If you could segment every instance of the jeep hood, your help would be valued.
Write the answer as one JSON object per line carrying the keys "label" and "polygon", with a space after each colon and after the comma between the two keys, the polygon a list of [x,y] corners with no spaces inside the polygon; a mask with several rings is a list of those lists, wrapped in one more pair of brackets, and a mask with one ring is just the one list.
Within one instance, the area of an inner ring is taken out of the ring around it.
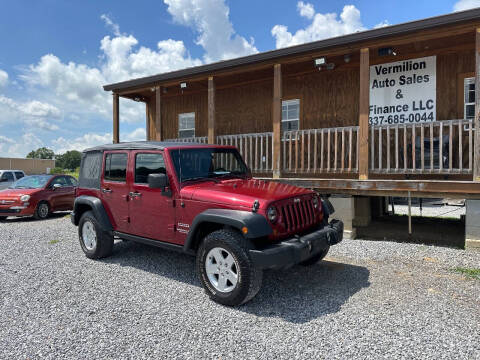
{"label": "jeep hood", "polygon": [[234,180],[225,180],[218,183],[207,181],[184,187],[181,192],[183,198],[204,202],[225,204],[242,207],[251,208],[255,200],[259,200],[260,208],[266,208],[271,202],[297,196],[313,194],[313,191],[303,188],[281,183],[268,181],[248,179],[249,180],[232,179]]}

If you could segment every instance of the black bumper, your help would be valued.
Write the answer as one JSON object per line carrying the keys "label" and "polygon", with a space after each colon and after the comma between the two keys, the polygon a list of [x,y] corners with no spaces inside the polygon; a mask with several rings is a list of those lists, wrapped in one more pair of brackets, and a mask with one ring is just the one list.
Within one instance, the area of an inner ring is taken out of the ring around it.
{"label": "black bumper", "polygon": [[342,221],[333,219],[330,223],[321,229],[300,237],[295,237],[270,246],[261,250],[250,250],[250,256],[255,266],[259,268],[266,269],[273,268],[275,269],[288,267],[299,263],[317,254],[325,249],[342,241],[343,237],[343,230],[344,226]]}

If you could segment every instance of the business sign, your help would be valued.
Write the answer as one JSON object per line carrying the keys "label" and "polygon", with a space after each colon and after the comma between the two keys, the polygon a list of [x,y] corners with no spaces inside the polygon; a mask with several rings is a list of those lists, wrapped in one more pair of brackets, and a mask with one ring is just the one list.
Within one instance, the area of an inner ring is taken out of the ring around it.
{"label": "business sign", "polygon": [[436,56],[426,57],[370,66],[370,100],[369,123],[373,125],[416,123],[436,121]]}

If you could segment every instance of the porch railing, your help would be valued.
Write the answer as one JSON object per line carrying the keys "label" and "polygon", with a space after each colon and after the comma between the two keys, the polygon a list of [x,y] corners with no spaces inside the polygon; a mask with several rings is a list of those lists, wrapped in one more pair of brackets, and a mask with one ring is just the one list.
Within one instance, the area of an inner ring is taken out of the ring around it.
{"label": "porch railing", "polygon": [[202,136],[204,137],[197,137],[179,138],[169,139],[165,139],[166,142],[184,142],[191,143],[189,142],[206,144],[208,143],[208,137],[206,136]]}
{"label": "porch railing", "polygon": [[285,132],[282,140],[283,162],[283,171],[287,173],[358,173],[358,126],[344,127],[332,128],[289,131]]}
{"label": "porch railing", "polygon": [[266,132],[264,133],[256,133],[216,136],[216,143],[222,145],[230,145],[238,148],[243,158],[253,173],[267,173],[272,171],[273,145],[273,132]]}
{"label": "porch railing", "polygon": [[473,144],[474,132],[472,120],[450,120],[416,124],[370,126],[370,173],[437,174],[472,174],[473,168]]}

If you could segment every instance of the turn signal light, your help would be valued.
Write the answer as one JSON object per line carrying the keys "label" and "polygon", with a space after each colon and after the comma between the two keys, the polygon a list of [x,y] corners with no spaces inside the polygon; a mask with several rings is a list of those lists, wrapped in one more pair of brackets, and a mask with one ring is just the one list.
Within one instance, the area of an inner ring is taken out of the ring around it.
{"label": "turn signal light", "polygon": [[243,234],[246,235],[248,232],[248,228],[246,227],[242,227],[242,229],[241,229]]}

